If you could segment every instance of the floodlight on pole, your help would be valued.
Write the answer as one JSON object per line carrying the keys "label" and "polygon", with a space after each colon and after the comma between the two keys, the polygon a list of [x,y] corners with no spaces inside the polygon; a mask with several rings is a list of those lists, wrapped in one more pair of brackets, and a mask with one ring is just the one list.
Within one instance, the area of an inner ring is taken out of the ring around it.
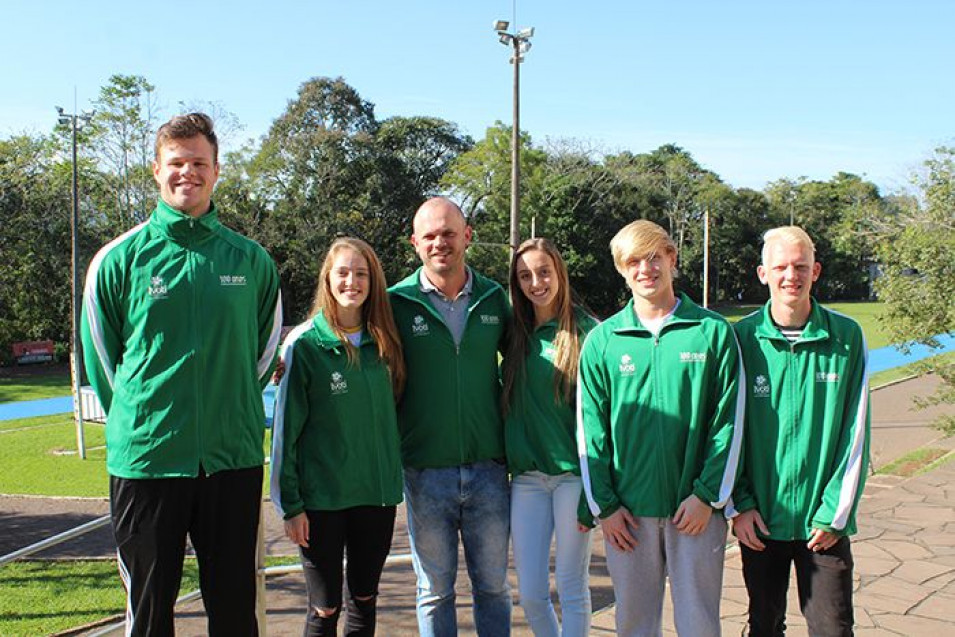
{"label": "floodlight on pole", "polygon": [[58,122],[62,125],[71,127],[72,186],[71,242],[72,248],[71,271],[72,287],[71,368],[73,381],[74,407],[78,453],[81,459],[86,459],[85,438],[83,424],[82,391],[82,373],[83,365],[79,332],[80,330],[81,288],[79,280],[79,211],[78,190],[77,133],[92,120],[94,112],[86,112],[80,115],[73,113],[65,113],[62,107],[57,106]]}
{"label": "floodlight on pole", "polygon": [[534,27],[526,27],[513,33],[508,32],[509,22],[503,20],[499,20],[494,23],[494,28],[498,35],[500,43],[513,49],[510,61],[514,68],[513,83],[513,108],[511,162],[511,201],[509,243],[511,259],[520,242],[520,138],[520,76],[519,69],[525,53],[531,48],[531,44],[528,40],[534,35]]}

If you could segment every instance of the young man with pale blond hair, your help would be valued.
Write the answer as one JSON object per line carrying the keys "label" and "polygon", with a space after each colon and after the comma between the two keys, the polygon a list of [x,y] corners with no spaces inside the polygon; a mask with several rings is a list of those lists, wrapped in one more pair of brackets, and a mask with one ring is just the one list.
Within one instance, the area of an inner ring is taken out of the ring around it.
{"label": "young man with pale blond hair", "polygon": [[617,635],[660,636],[665,583],[669,576],[678,635],[704,637],[720,635],[719,609],[727,525],[722,512],[732,493],[739,466],[742,435],[742,398],[739,393],[740,357],[731,327],[723,318],[673,291],[678,249],[664,229],[648,220],[637,220],[621,229],[610,243],[616,268],[631,290],[632,298],[625,308],[594,329],[583,346],[578,383],[578,443],[585,494],[592,514],[600,521],[606,545],[606,557],[615,592]]}
{"label": "young man with pale blond hair", "polygon": [[811,290],[822,271],[811,238],[798,226],[785,226],[765,233],[761,265],[756,269],[761,282],[769,287],[770,300],[763,308],[738,322],[735,327],[744,357],[747,432],[744,469],[733,496],[733,529],[741,545],[744,578],[749,595],[749,636],[783,636],[790,571],[795,566],[800,606],[811,635],[848,636],[853,634],[852,587],[853,560],[848,537],[856,531],[855,514],[865,484],[870,424],[868,405],[867,350],[862,329],[853,319],[823,307],[811,297]]}

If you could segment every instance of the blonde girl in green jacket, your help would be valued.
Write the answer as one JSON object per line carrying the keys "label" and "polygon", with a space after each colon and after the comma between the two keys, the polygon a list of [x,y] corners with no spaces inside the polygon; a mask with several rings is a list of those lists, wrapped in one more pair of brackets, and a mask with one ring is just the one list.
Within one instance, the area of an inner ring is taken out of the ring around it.
{"label": "blonde girl in green jacket", "polygon": [[272,499],[284,519],[287,537],[301,547],[308,599],[305,636],[335,635],[342,604],[343,575],[342,560],[347,551],[346,635],[374,635],[378,581],[391,544],[397,504],[402,501],[402,482],[395,400],[402,390],[405,376],[402,352],[386,293],[386,284],[379,260],[368,244],[355,238],[339,238],[332,244],[322,265],[310,318],[290,333],[281,351],[285,369],[276,396],[271,475]]}
{"label": "blonde girl in green jacket", "polygon": [[[591,609],[588,574],[591,540],[588,526],[578,525],[578,504],[583,494],[576,446],[574,399],[579,353],[585,336],[598,322],[573,302],[566,265],[556,248],[546,239],[535,238],[524,242],[515,253],[510,270],[510,295],[515,320],[504,362],[505,449],[512,479],[511,502],[511,531],[522,609],[536,637],[584,637],[589,633]],[[550,595],[549,570],[551,541],[556,543],[555,580],[561,607],[562,627],[558,623]]]}

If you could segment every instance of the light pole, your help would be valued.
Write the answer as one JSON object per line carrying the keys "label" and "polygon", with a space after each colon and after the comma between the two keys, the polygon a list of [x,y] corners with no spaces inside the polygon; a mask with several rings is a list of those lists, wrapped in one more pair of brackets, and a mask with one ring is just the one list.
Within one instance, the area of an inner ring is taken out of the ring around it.
{"label": "light pole", "polygon": [[77,132],[90,122],[94,113],[73,114],[65,113],[62,107],[57,106],[58,123],[71,126],[72,146],[72,197],[71,236],[72,256],[71,260],[72,282],[71,368],[73,380],[74,408],[78,453],[81,459],[86,458],[81,389],[82,385],[82,361],[80,335],[81,288],[79,280],[79,215],[77,151]]}
{"label": "light pole", "polygon": [[511,164],[511,201],[509,241],[511,259],[520,242],[519,213],[520,197],[520,126],[519,122],[520,110],[520,93],[519,89],[520,75],[519,70],[525,54],[531,47],[530,39],[534,34],[534,27],[527,27],[514,33],[508,33],[509,21],[499,20],[494,23],[494,29],[497,33],[502,44],[513,49],[510,61],[514,68],[513,83],[513,110]]}

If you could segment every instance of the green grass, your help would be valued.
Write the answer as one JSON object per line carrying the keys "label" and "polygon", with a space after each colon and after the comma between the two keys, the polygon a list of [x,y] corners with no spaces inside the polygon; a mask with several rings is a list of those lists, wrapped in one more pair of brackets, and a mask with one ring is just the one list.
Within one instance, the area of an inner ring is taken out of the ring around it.
{"label": "green grass", "polygon": [[[125,612],[125,594],[118,574],[116,560],[81,560],[77,561],[18,561],[0,568],[0,635],[7,637],[46,635],[107,618]],[[181,594],[198,589],[198,570],[194,559],[186,559]]]}
{"label": "green grass", "polygon": [[910,477],[924,472],[941,464],[946,461],[945,457],[950,455],[948,450],[928,447],[914,450],[879,469],[877,474],[887,474],[905,477]]}
{"label": "green grass", "polygon": [[0,403],[16,401],[36,400],[71,395],[71,380],[69,374],[59,374],[12,377],[0,377]]}
{"label": "green grass", "polygon": [[105,465],[104,426],[98,423],[87,423],[84,429],[88,459],[82,461],[76,453],[75,430],[71,414],[6,421],[0,421],[0,493],[30,495],[107,497],[108,483]]}
{"label": "green grass", "polygon": [[[125,612],[125,594],[118,574],[116,560],[97,560],[39,561],[23,560],[0,567],[0,635],[7,637],[32,637],[36,635],[47,635],[108,618]],[[198,569],[194,558],[186,558],[180,596],[198,589]],[[266,557],[266,566],[285,565],[299,563],[299,557]]]}

